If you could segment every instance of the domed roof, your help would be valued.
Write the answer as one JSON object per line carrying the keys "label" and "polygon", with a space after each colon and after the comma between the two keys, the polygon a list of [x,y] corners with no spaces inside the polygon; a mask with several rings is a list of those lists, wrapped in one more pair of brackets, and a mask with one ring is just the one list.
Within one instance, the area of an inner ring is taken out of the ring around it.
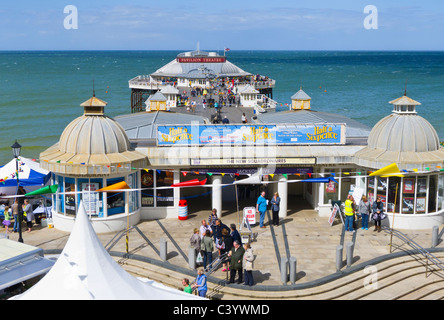
{"label": "domed roof", "polygon": [[84,114],[70,122],[61,134],[60,141],[40,154],[41,166],[53,172],[94,175],[95,174],[108,174],[114,172],[130,171],[134,167],[142,167],[146,166],[146,157],[140,153],[131,149],[131,145],[124,129],[118,122],[111,118],[104,115],[103,110],[107,103],[94,97],[80,105],[84,107]]}
{"label": "domed roof", "polygon": [[368,147],[373,148],[380,148],[388,151],[407,152],[426,152],[438,150],[440,147],[438,135],[432,125],[427,120],[420,116],[415,114],[409,115],[403,115],[394,113],[380,120],[373,128],[370,133],[368,139]]}
{"label": "domed roof", "polygon": [[379,168],[395,162],[400,166],[408,169],[426,167],[434,165],[442,165],[444,160],[444,149],[440,147],[438,134],[431,124],[425,119],[417,114],[415,107],[421,104],[405,95],[390,102],[394,107],[393,112],[379,121],[372,129],[368,138],[368,145],[364,148],[355,154],[357,164],[367,167],[374,168]]}
{"label": "domed roof", "polygon": [[106,116],[86,116],[84,115],[72,121],[64,130],[60,137],[59,144],[59,150],[66,153],[79,154],[98,154],[121,153],[129,150],[130,143],[123,128],[114,120]]}

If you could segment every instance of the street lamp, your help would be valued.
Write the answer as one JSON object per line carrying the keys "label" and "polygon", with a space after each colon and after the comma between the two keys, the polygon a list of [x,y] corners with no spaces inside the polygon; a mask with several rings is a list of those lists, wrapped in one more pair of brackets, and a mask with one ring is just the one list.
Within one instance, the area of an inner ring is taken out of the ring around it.
{"label": "street lamp", "polygon": [[[19,188],[19,180],[18,163],[18,159],[20,155],[21,150],[21,146],[16,140],[15,143],[11,146],[14,157],[16,161],[16,173],[17,185],[17,189],[15,201],[17,200],[17,196]],[[18,216],[19,224],[18,222],[19,235],[18,242],[24,243],[23,242],[21,226],[22,218],[21,208],[19,206],[18,211]]]}

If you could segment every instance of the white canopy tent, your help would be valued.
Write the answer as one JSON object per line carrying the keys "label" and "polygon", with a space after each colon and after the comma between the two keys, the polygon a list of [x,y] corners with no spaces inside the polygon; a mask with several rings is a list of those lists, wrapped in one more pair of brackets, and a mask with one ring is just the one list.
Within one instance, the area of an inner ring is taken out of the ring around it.
{"label": "white canopy tent", "polygon": [[81,202],[71,234],[66,245],[57,261],[48,274],[35,285],[21,295],[13,297],[12,299],[37,300],[167,300],[204,299],[197,296],[164,286],[151,280],[145,281],[134,277],[121,268],[105,249],[98,238],[87,216],[82,202]]}

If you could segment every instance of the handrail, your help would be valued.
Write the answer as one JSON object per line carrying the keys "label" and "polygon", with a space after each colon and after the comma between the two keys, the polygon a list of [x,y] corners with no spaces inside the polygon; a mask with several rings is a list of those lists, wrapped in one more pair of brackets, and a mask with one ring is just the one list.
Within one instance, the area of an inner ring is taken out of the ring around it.
{"label": "handrail", "polygon": [[[208,279],[208,276],[212,273],[223,263],[227,261],[228,251],[220,256],[208,266],[205,270],[204,276],[205,275]],[[197,280],[197,278],[196,278],[190,283],[191,287]],[[196,287],[192,289],[192,291],[196,290]]]}
{"label": "handrail", "polygon": [[394,235],[405,242],[407,244],[422,255],[429,261],[430,261],[438,267],[443,271],[444,271],[444,265],[442,261],[437,258],[432,254],[428,251],[422,247],[403,233],[397,230],[386,227],[382,227],[382,231],[383,230],[387,233]]}

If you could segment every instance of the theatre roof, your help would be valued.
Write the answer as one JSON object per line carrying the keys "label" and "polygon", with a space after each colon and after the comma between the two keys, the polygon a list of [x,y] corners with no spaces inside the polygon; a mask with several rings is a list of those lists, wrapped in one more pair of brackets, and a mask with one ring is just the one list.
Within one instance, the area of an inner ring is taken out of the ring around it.
{"label": "theatre roof", "polygon": [[[235,76],[251,76],[252,74],[243,70],[227,60],[213,52],[195,51],[178,54],[177,58],[155,71],[151,76],[158,77],[164,77],[195,78],[218,77]],[[224,62],[204,62],[208,60],[197,60],[198,58],[217,59]],[[195,62],[178,62],[182,58],[196,59]]]}
{"label": "theatre roof", "polygon": [[146,112],[121,115],[114,118],[124,129],[129,139],[134,140],[143,140],[156,139],[156,125],[177,124],[190,124],[194,122],[201,124],[205,123],[206,119],[202,117],[190,114],[177,113],[173,112],[155,111],[157,112]]}

